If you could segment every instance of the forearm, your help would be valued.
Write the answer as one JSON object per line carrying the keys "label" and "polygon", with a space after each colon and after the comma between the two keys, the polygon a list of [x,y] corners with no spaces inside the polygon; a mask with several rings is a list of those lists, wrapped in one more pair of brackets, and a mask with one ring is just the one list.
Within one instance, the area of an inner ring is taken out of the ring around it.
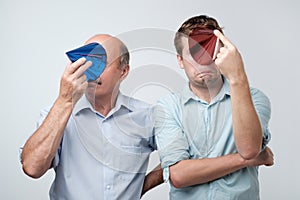
{"label": "forearm", "polygon": [[215,29],[214,33],[220,40],[223,44],[223,47],[221,47],[217,56],[215,63],[224,77],[226,77],[229,83],[230,89],[230,96],[232,104],[232,110],[233,132],[236,145],[238,151],[242,157],[246,159],[250,159],[256,157],[260,151],[262,142],[262,130],[259,119],[253,104],[250,91],[249,85],[245,71],[242,57],[237,48],[219,31]]}
{"label": "forearm", "polygon": [[238,154],[232,154],[224,156],[215,158],[210,158],[187,160],[183,160],[170,167],[170,180],[173,185],[178,188],[191,186],[194,185],[206,183],[217,179],[247,166],[247,161]]}
{"label": "forearm", "polygon": [[254,105],[252,101],[250,90],[246,75],[244,75],[235,80],[230,82],[232,109],[233,132],[236,145],[238,151],[244,159],[249,159],[253,158],[257,156],[261,149],[262,139],[262,128],[256,111]]}
{"label": "forearm", "polygon": [[163,183],[163,174],[162,169],[160,165],[160,163],[158,166],[146,175],[143,186],[142,191],[142,192],[141,196],[145,194],[146,192],[160,184]]}
{"label": "forearm", "polygon": [[72,111],[72,104],[67,104],[62,102],[58,99],[54,104],[46,118],[42,124],[27,141],[23,149],[22,155],[23,169],[25,173],[34,178],[38,178],[44,174],[48,170],[51,165],[52,161],[59,146],[64,132],[65,127]]}

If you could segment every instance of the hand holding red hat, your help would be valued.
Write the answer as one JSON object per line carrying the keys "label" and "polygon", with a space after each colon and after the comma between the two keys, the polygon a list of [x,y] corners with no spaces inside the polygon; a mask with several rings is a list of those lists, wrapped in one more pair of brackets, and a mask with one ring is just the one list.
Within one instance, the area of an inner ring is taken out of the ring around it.
{"label": "hand holding red hat", "polygon": [[243,76],[245,76],[244,66],[243,61],[241,55],[235,45],[231,43],[231,41],[226,37],[218,30],[214,30],[214,33],[219,39],[223,44],[224,46],[220,48],[220,50],[216,57],[215,62],[220,71],[229,81],[230,82],[236,81],[237,80]]}

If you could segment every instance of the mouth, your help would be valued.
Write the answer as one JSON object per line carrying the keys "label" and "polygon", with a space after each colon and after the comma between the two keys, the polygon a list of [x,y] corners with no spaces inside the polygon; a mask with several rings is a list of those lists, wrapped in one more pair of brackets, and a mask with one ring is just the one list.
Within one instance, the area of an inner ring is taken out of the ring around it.
{"label": "mouth", "polygon": [[98,79],[97,80],[89,81],[89,83],[93,84],[102,85],[102,81]]}
{"label": "mouth", "polygon": [[206,76],[209,76],[213,73],[210,71],[203,71],[198,73],[197,72],[197,76],[201,78],[202,78]]}

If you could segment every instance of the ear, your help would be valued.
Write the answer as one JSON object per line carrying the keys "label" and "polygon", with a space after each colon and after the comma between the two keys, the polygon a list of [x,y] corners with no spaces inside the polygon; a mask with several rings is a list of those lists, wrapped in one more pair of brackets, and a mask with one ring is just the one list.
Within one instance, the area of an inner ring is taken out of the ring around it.
{"label": "ear", "polygon": [[122,71],[120,79],[123,80],[126,78],[128,74],[130,69],[130,65],[128,64],[127,64],[121,69]]}
{"label": "ear", "polygon": [[183,61],[183,57],[181,55],[177,54],[177,60],[180,67],[182,70],[184,68]]}

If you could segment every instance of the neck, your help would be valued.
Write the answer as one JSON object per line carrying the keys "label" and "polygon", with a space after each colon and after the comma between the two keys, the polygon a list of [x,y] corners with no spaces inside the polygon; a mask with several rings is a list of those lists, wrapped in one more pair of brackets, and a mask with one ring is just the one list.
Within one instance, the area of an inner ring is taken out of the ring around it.
{"label": "neck", "polygon": [[89,97],[88,98],[88,99],[93,106],[96,111],[100,113],[104,116],[108,116],[107,115],[115,106],[117,98],[119,91],[115,92],[114,92],[109,95],[98,96],[93,98]]}
{"label": "neck", "polygon": [[210,103],[213,98],[218,94],[221,89],[223,85],[223,81],[222,79],[218,79],[216,82],[208,84],[206,82],[204,85],[200,85],[194,84],[190,82],[189,85],[190,89],[196,96],[205,101],[208,103]]}

